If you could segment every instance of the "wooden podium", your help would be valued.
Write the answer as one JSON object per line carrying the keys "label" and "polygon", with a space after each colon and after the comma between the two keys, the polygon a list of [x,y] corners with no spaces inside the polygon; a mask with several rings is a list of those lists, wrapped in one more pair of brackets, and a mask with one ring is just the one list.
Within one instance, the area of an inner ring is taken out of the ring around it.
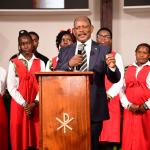
{"label": "wooden podium", "polygon": [[90,72],[43,72],[35,74],[39,76],[40,96],[40,150],[90,150],[91,148],[90,123],[90,92],[89,94],[90,77],[94,73]]}

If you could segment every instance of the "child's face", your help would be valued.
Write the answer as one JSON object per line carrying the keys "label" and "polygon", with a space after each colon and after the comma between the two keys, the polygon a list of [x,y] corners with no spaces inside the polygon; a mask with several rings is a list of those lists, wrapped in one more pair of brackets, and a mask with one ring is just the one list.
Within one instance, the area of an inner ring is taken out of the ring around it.
{"label": "child's face", "polygon": [[27,36],[22,36],[24,37],[21,37],[19,42],[19,46],[21,53],[32,53],[33,49],[33,43],[31,38]]}
{"label": "child's face", "polygon": [[142,65],[146,63],[150,57],[149,49],[147,47],[143,46],[141,47],[137,50],[135,54],[136,56],[136,60],[139,65]]}
{"label": "child's face", "polygon": [[63,48],[73,43],[71,36],[67,34],[63,35],[60,45],[60,48]]}

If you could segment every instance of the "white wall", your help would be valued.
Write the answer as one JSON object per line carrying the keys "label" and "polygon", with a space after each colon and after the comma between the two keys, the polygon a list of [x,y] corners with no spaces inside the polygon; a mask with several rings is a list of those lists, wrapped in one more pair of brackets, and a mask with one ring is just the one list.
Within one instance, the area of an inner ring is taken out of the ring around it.
{"label": "white wall", "polygon": [[135,54],[134,52],[137,45],[143,42],[146,42],[150,44],[150,8],[146,10],[147,9],[139,9],[123,10],[123,0],[114,0],[113,7],[113,48],[117,50],[122,55],[124,63],[125,66],[131,63],[135,60]]}
{"label": "white wall", "polygon": [[[10,57],[18,51],[18,44],[17,39],[19,30],[24,29],[29,30],[33,30],[40,35],[40,40],[39,51],[50,58],[56,56],[57,52],[55,44],[55,39],[58,32],[63,29],[67,29],[72,27],[74,18],[79,15],[70,13],[63,15],[65,14],[53,15],[55,14],[43,15],[14,15],[1,15],[0,11],[0,65],[7,69],[8,61]],[[124,65],[128,65],[134,61],[134,51],[137,45],[142,42],[146,42],[150,43],[150,11],[144,11],[138,10],[134,12],[126,11],[126,13],[123,9],[123,0],[114,0],[113,3],[113,48],[117,50],[122,56],[124,61]],[[91,14],[86,14],[90,17],[95,28],[93,35],[94,40],[95,39],[95,35],[100,26],[100,17],[99,12],[100,0],[90,0]]]}
{"label": "white wall", "polygon": [[[1,52],[0,59],[0,65],[7,69],[8,65],[9,58],[14,54],[18,52],[18,31],[24,29],[30,31],[32,30],[38,33],[40,37],[39,52],[40,52],[50,58],[55,56],[56,54],[57,56],[57,50],[55,44],[56,36],[59,31],[63,30],[74,27],[73,26],[73,21],[76,16],[78,16],[78,14],[70,14],[72,13],[64,14],[59,14],[55,15],[50,13],[51,14],[45,15],[17,15],[19,14],[13,15],[0,15],[0,54]],[[100,4],[99,0],[92,0],[90,1],[91,13],[86,14],[91,18],[92,22],[95,27],[95,32],[94,30],[93,37],[95,38],[96,31],[97,31],[100,25],[99,20],[99,11]]]}

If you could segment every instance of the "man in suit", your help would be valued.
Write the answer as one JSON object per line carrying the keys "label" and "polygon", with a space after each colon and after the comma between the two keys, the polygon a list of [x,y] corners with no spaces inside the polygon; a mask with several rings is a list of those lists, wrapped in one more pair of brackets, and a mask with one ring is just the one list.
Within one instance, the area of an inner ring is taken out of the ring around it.
{"label": "man in suit", "polygon": [[116,67],[115,63],[115,59],[113,55],[112,54],[108,54],[110,50],[107,48],[103,46],[97,44],[96,42],[92,41],[91,36],[94,27],[91,23],[91,21],[88,17],[84,16],[80,16],[75,19],[74,24],[73,32],[77,40],[77,42],[63,49],[60,49],[58,57],[59,58],[58,63],[56,68],[57,70],[74,71],[83,63],[84,56],[78,53],[78,50],[81,44],[84,44],[84,48],[86,52],[87,60],[86,64],[87,66],[87,71],[93,71],[94,73],[93,77],[93,81],[90,86],[91,86],[90,97],[90,102],[91,124],[91,132],[92,150],[98,150],[99,148],[99,135],[101,131],[102,127],[102,121],[105,120],[109,119],[109,117],[107,99],[105,87],[105,81],[104,79],[106,74],[110,81],[114,83],[119,81],[120,77],[120,73],[118,68]]}

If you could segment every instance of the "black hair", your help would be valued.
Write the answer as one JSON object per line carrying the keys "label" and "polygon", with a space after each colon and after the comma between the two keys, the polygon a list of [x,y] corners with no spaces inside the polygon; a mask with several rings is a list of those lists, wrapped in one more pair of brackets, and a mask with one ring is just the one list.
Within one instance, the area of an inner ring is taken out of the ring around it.
{"label": "black hair", "polygon": [[19,46],[20,44],[20,38],[24,36],[26,36],[30,38],[32,42],[32,39],[28,31],[24,30],[20,30],[19,32],[18,41]]}
{"label": "black hair", "polygon": [[137,52],[138,49],[142,47],[144,47],[148,48],[149,53],[150,55],[150,45],[146,43],[142,43],[140,44],[136,47],[135,53],[136,52]]}
{"label": "black hair", "polygon": [[98,35],[101,31],[105,31],[109,32],[111,40],[112,38],[112,32],[109,28],[103,27],[104,28],[100,28],[97,32],[96,36],[98,36]]}
{"label": "black hair", "polygon": [[36,36],[38,39],[39,41],[39,36],[36,32],[32,31],[30,31],[29,33],[31,36],[31,34]]}
{"label": "black hair", "polygon": [[65,31],[60,31],[56,37],[56,46],[59,50],[59,46],[62,40],[62,37],[65,35],[70,35],[71,39],[72,39],[73,43],[77,41],[76,40],[75,36],[71,33],[70,29],[69,29]]}

